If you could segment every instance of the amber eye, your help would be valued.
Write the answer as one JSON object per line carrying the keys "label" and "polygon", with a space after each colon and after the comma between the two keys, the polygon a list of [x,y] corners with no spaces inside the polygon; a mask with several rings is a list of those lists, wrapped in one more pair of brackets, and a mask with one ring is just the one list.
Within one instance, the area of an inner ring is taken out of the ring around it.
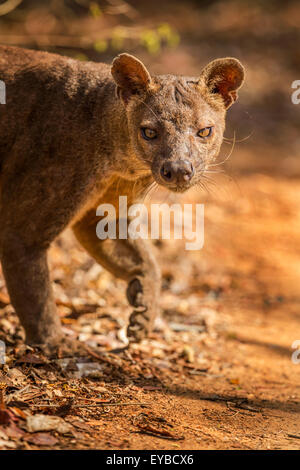
{"label": "amber eye", "polygon": [[204,128],[199,130],[197,134],[199,137],[204,138],[205,138],[209,137],[212,133],[212,129],[214,128],[210,127],[206,127]]}
{"label": "amber eye", "polygon": [[142,137],[146,140],[151,140],[156,138],[157,136],[157,132],[154,130],[150,128],[142,127],[141,129],[141,133]]}

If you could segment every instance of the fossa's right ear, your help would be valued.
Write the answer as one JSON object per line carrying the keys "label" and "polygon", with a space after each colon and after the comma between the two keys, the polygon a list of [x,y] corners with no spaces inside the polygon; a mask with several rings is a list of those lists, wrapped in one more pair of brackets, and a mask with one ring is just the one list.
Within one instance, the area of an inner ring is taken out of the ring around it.
{"label": "fossa's right ear", "polygon": [[131,96],[147,90],[149,88],[151,81],[151,77],[145,66],[138,59],[131,55],[124,53],[117,56],[112,63],[111,72],[114,79],[117,85],[117,93],[123,100],[125,104],[127,104]]}

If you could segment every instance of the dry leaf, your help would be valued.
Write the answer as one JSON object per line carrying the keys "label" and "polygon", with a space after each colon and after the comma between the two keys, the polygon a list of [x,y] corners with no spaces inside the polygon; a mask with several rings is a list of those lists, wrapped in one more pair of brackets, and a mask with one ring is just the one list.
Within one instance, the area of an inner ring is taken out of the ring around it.
{"label": "dry leaf", "polygon": [[54,430],[61,434],[66,434],[72,431],[72,426],[61,418],[57,416],[52,416],[37,414],[32,416],[28,416],[26,420],[27,429],[29,432],[48,431]]}
{"label": "dry leaf", "polygon": [[51,434],[45,433],[38,433],[36,434],[28,437],[27,441],[33,444],[40,446],[52,446],[56,444],[57,444],[58,440],[53,436]]}

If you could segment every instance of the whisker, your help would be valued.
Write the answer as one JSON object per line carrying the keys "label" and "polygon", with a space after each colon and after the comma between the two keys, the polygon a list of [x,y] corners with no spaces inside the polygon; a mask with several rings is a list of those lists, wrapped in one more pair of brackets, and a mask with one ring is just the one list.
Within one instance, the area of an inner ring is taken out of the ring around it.
{"label": "whisker", "polygon": [[159,186],[157,182],[156,185],[155,185],[151,195],[155,195],[157,192],[159,188]]}
{"label": "whisker", "polygon": [[[209,176],[203,175],[202,178],[204,178],[209,185],[214,186],[212,187],[216,190],[214,194],[215,195],[219,196],[224,196],[232,198],[232,191],[229,191],[229,189],[226,185],[224,186],[218,184],[218,182],[213,179]],[[228,171],[223,171],[225,172],[222,172],[229,181],[234,183],[240,194],[242,194],[241,190],[238,183],[235,178],[231,175],[226,172]]]}
{"label": "whisker", "polygon": [[199,181],[197,184],[197,185],[200,189],[205,191],[208,194],[206,195],[210,195],[209,191],[207,187],[203,181]]}
{"label": "whisker", "polygon": [[139,181],[140,180],[136,179],[133,186],[132,193],[134,197],[135,195],[135,190],[136,186]]}
{"label": "whisker", "polygon": [[[249,135],[241,139],[237,140],[235,140],[235,143],[240,143],[245,141],[249,139],[254,133],[254,131],[252,131]],[[227,143],[231,142],[234,140],[232,139],[228,139],[230,138],[223,137],[223,140],[228,141],[224,143]]]}
{"label": "whisker", "polygon": [[153,196],[154,191],[156,191],[158,187],[158,185],[155,181],[153,186],[152,184],[152,186],[148,192],[147,196],[150,202],[152,196]]}
{"label": "whisker", "polygon": [[232,146],[229,153],[224,160],[218,163],[214,164],[212,164],[208,165],[208,168],[215,167],[213,166],[218,166],[224,164],[230,157],[231,156],[235,146],[235,131],[234,134],[234,139],[232,145]]}
{"label": "whisker", "polygon": [[143,196],[143,201],[141,202],[145,203],[145,201],[149,193],[157,183],[155,181],[151,183],[150,183],[146,189]]}
{"label": "whisker", "polygon": [[206,184],[209,189],[209,185],[213,186],[215,190],[216,189],[219,189],[219,186],[218,185],[214,180],[207,176],[203,176],[204,182],[203,180],[204,185],[206,182]]}
{"label": "whisker", "polygon": [[218,169],[214,170],[204,170],[204,174],[208,173],[217,174],[226,174],[226,171],[222,169]]}

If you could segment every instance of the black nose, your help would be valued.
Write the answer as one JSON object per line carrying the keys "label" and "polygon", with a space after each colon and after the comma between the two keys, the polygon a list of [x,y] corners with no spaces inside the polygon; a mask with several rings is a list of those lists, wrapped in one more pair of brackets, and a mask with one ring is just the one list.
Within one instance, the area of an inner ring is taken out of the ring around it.
{"label": "black nose", "polygon": [[164,181],[168,183],[177,183],[177,184],[186,182],[190,181],[194,174],[194,170],[193,166],[189,161],[185,160],[180,160],[176,161],[168,161],[163,164],[160,171],[161,176]]}

